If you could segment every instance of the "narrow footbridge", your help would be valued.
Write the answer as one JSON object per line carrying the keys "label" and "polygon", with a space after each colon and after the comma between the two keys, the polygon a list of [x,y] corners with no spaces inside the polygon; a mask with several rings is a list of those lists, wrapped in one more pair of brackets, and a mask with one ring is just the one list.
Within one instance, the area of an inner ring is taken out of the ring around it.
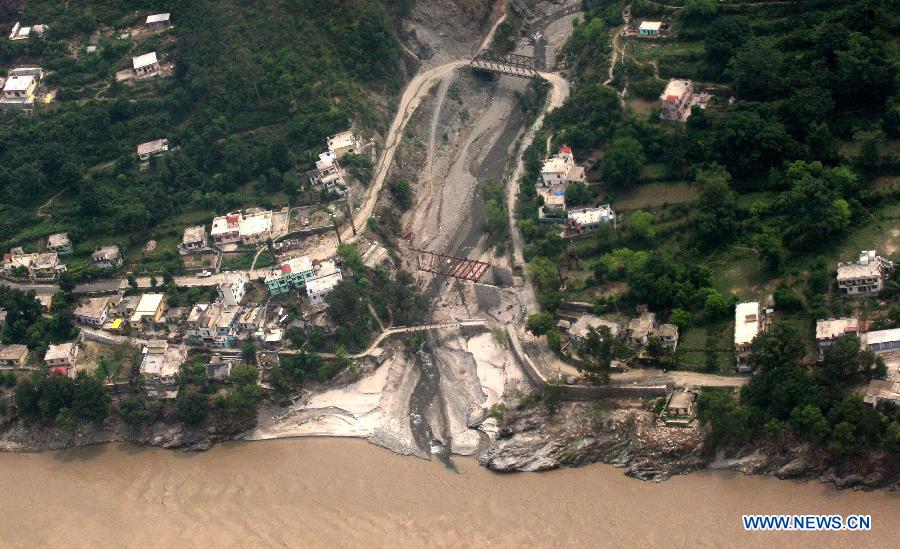
{"label": "narrow footbridge", "polygon": [[469,64],[470,68],[506,75],[524,78],[531,78],[539,76],[534,57],[512,54],[498,54],[483,50],[476,55]]}
{"label": "narrow footbridge", "polygon": [[[353,359],[365,357],[373,353],[386,338],[398,334],[403,334],[452,329],[460,329],[464,328],[485,330],[488,326],[484,319],[472,318],[468,319],[454,319],[436,323],[422,325],[408,326],[398,326],[385,329],[365,351],[348,356]],[[293,349],[280,351],[279,354],[284,355],[293,355],[300,354],[303,350]],[[335,354],[331,353],[314,353],[323,358],[335,358]]]}

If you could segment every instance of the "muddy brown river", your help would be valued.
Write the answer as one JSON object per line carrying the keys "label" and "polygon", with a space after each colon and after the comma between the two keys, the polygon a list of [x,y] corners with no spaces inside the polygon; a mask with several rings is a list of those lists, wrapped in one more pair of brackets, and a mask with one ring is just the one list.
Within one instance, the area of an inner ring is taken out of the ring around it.
{"label": "muddy brown river", "polygon": [[[541,473],[498,475],[479,467],[473,459],[454,459],[455,472],[440,463],[398,456],[358,440],[296,439],[221,445],[205,453],[184,453],[119,444],[40,454],[0,454],[0,547],[292,546],[297,547],[396,546],[535,547],[770,547],[774,544],[815,547],[896,547],[900,525],[900,494],[839,492],[827,486],[729,474],[693,474],[656,485],[627,478],[619,470],[603,465]],[[748,533],[741,530],[741,514],[746,513],[852,513],[872,515],[873,531],[857,533]]]}

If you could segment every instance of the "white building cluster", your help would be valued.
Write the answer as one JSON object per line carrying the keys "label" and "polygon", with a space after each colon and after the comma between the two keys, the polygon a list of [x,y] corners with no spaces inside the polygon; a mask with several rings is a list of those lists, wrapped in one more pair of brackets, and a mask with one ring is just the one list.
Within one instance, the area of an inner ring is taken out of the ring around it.
{"label": "white building cluster", "polygon": [[342,174],[340,159],[348,153],[356,153],[360,147],[357,139],[350,130],[326,138],[327,146],[326,151],[320,154],[314,169],[306,173],[313,187],[317,189],[341,192],[347,187]]}

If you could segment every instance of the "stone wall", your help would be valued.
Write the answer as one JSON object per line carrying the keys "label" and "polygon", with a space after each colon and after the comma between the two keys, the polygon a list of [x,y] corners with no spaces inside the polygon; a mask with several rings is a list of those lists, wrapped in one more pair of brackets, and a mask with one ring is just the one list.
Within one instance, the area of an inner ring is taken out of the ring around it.
{"label": "stone wall", "polygon": [[[607,398],[653,398],[665,396],[674,388],[668,384],[658,385],[607,385],[599,386],[577,385],[559,385],[560,398],[571,400],[589,400]],[[507,325],[507,333],[512,353],[517,362],[529,380],[537,389],[542,390],[548,385],[548,381],[525,352],[518,336],[512,326]]]}

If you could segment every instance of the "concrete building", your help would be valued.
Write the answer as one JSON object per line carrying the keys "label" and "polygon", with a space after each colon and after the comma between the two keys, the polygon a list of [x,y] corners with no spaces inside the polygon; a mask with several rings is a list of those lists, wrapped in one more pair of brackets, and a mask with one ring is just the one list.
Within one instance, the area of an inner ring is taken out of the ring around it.
{"label": "concrete building", "polygon": [[48,29],[48,26],[44,24],[39,24],[31,26],[22,26],[20,22],[16,22],[12,28],[9,35],[9,40],[13,41],[26,40],[33,36],[42,37]]}
{"label": "concrete building", "polygon": [[585,314],[580,316],[574,324],[569,329],[569,336],[573,343],[579,344],[586,340],[590,329],[593,328],[599,331],[603,326],[608,327],[612,336],[618,338],[621,331],[619,324],[611,320],[606,319],[589,314]]}
{"label": "concrete building", "polygon": [[615,226],[616,220],[616,215],[609,204],[598,207],[576,209],[567,211],[566,228],[566,235],[574,235],[594,232],[598,230],[601,225],[612,224]]}
{"label": "concrete building", "polygon": [[142,78],[157,75],[160,69],[160,65],[155,52],[151,52],[133,58],[133,70],[135,78]]}
{"label": "concrete building", "polygon": [[313,187],[329,190],[345,186],[345,182],[341,174],[339,165],[335,153],[331,151],[327,151],[319,155],[319,159],[316,163],[316,168],[308,173],[310,181]]}
{"label": "concrete building", "polygon": [[328,151],[332,153],[334,157],[338,160],[348,153],[357,153],[357,142],[352,132],[348,130],[329,137],[327,139],[327,143]]}
{"label": "concrete building", "polygon": [[891,351],[900,350],[900,328],[895,328],[886,330],[870,331],[860,336],[861,343],[864,348],[877,353]]}
{"label": "concrete building", "polygon": [[147,343],[142,349],[143,358],[140,367],[140,373],[147,387],[152,391],[164,390],[173,386],[177,385],[180,368],[187,360],[187,348],[183,345],[171,345],[167,342],[162,340],[155,340]]}
{"label": "concrete building", "polygon": [[8,276],[16,278],[22,278],[21,272],[24,270],[28,278],[34,281],[49,282],[55,281],[61,273],[66,272],[66,265],[59,263],[58,254],[54,252],[49,253],[17,254],[10,253],[4,256],[3,270]]}
{"label": "concrete building", "polygon": [[265,310],[260,306],[249,306],[242,308],[238,318],[238,328],[241,332],[248,333],[254,333],[260,328],[263,322]]}
{"label": "concrete building", "polygon": [[224,357],[218,353],[213,353],[210,357],[209,361],[207,364],[207,377],[212,380],[219,381],[227,381],[233,366],[240,363],[240,359],[233,357]]}
{"label": "concrete building", "polygon": [[31,276],[36,281],[54,281],[58,279],[61,274],[67,270],[65,266],[59,262],[58,254],[54,252],[50,253],[46,253],[36,254],[31,264]]}
{"label": "concrete building", "polygon": [[46,249],[50,252],[55,252],[60,255],[64,255],[71,254],[73,250],[73,247],[67,233],[63,232],[49,235]]}
{"label": "concrete building", "polygon": [[184,229],[183,236],[179,249],[182,254],[188,254],[207,249],[208,243],[207,233],[205,227],[201,225],[199,226],[188,227]]}
{"label": "concrete building", "polygon": [[882,290],[887,272],[893,269],[893,263],[885,258],[876,255],[874,250],[860,252],[859,260],[855,263],[839,263],[837,270],[837,281],[839,290],[843,295],[864,297],[875,296]]}
{"label": "concrete building", "polygon": [[171,25],[171,18],[170,13],[163,13],[150,15],[146,18],[146,25],[148,29],[160,29],[169,28]]}
{"label": "concrete building", "polygon": [[206,303],[198,303],[192,309],[185,323],[185,336],[190,342],[212,348],[231,348],[237,339],[240,307],[226,307],[219,301],[210,304]]}
{"label": "concrete building", "polygon": [[662,347],[670,352],[674,352],[677,348],[679,337],[679,331],[677,325],[667,323],[659,325],[654,334],[660,340]]}
{"label": "concrete building", "polygon": [[26,345],[16,344],[0,345],[0,369],[18,369],[23,367],[27,362],[29,352]]}
{"label": "concrete building", "polygon": [[50,372],[68,376],[72,374],[79,351],[78,344],[69,342],[56,345],[50,344],[44,358],[44,361]]}
{"label": "concrete building", "polygon": [[312,262],[308,256],[299,256],[282,263],[270,272],[265,279],[265,283],[269,291],[273,295],[278,295],[286,293],[292,288],[305,288],[306,281],[315,276],[315,270]]}
{"label": "concrete building", "polygon": [[214,243],[218,244],[222,244],[239,242],[241,237],[240,228],[243,217],[241,213],[230,213],[223,216],[219,216],[213,219],[212,227],[210,234]]}
{"label": "concrete building", "polygon": [[0,95],[0,109],[14,110],[14,109],[31,111],[34,107],[35,99],[37,91],[38,83],[43,73],[41,69],[37,68],[35,73],[32,73],[31,69],[26,69],[26,72],[16,72],[12,69],[4,82],[1,77],[2,87],[2,95]]}
{"label": "concrete building", "polygon": [[108,245],[100,248],[92,253],[91,259],[93,266],[102,269],[119,268],[123,263],[123,258],[121,254],[119,246],[115,245]]}
{"label": "concrete building", "polygon": [[557,154],[547,159],[544,163],[541,170],[541,179],[543,186],[548,187],[560,183],[565,185],[570,183],[577,182],[584,183],[585,179],[585,173],[584,168],[576,165],[571,148],[564,144],[559,150]]}
{"label": "concrete building", "polygon": [[246,273],[242,271],[228,272],[218,286],[218,292],[219,298],[226,307],[234,307],[239,306],[244,297],[246,290],[246,285],[249,284],[249,279]]}
{"label": "concrete building", "polygon": [[658,36],[660,32],[662,26],[662,22],[658,21],[642,21],[638,28],[640,36]]}
{"label": "concrete building", "polygon": [[737,370],[743,373],[750,372],[750,367],[748,361],[752,341],[763,328],[761,316],[761,311],[759,302],[746,302],[737,304],[735,311],[735,333],[734,337],[735,353],[737,364]]}
{"label": "concrete building", "polygon": [[875,407],[884,401],[900,408],[900,381],[892,380],[872,380],[869,384],[865,395],[863,399],[865,403],[869,404]]}
{"label": "concrete building", "polygon": [[668,83],[665,89],[660,96],[661,109],[660,118],[666,120],[685,122],[690,115],[693,96],[693,84],[691,80],[672,79]]}
{"label": "concrete building", "polygon": [[847,334],[860,335],[860,329],[859,320],[855,317],[850,317],[846,318],[817,320],[816,325],[816,335],[817,359],[820,361],[824,359],[824,353],[827,348],[831,346],[838,337]]}
{"label": "concrete building", "polygon": [[137,145],[137,155],[140,161],[147,162],[152,157],[161,155],[169,151],[170,148],[170,144],[167,139],[159,139],[141,144]]}
{"label": "concrete building", "polygon": [[669,398],[663,415],[664,421],[667,426],[688,426],[695,416],[697,392],[687,389],[673,391]]}
{"label": "concrete building", "polygon": [[258,244],[264,242],[272,236],[272,211],[265,211],[263,212],[247,215],[242,217],[239,222],[239,233],[241,241],[245,244]]}
{"label": "concrete building", "polygon": [[107,322],[111,308],[111,301],[109,296],[103,297],[90,298],[84,301],[74,310],[73,314],[76,321],[82,324],[100,328]]}
{"label": "concrete building", "polygon": [[316,305],[324,302],[327,295],[331,293],[336,286],[342,281],[342,274],[333,261],[324,261],[317,266],[315,270],[315,276],[306,280],[306,292],[312,305]]}
{"label": "concrete building", "polygon": [[50,313],[52,309],[53,303],[53,294],[39,294],[35,296],[35,300],[41,305],[41,308],[44,313]]}
{"label": "concrete building", "polygon": [[631,319],[628,328],[628,336],[629,342],[633,345],[640,347],[646,346],[653,334],[656,327],[656,315],[652,312],[646,311],[641,313],[639,317]]}
{"label": "concrete building", "polygon": [[165,307],[165,294],[143,294],[140,299],[129,321],[133,329],[141,329],[144,323],[158,323],[162,318]]}

